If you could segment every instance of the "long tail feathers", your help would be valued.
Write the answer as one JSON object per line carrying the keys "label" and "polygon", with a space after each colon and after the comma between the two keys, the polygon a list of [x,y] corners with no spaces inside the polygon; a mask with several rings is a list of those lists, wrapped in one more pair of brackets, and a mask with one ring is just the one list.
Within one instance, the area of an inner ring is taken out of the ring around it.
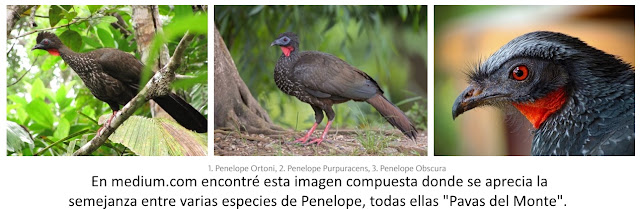
{"label": "long tail feathers", "polygon": [[154,101],[159,105],[181,125],[189,130],[193,130],[199,133],[203,133],[207,132],[207,119],[198,111],[176,94],[172,93],[171,94],[164,96],[153,98]]}
{"label": "long tail feathers", "polygon": [[417,136],[417,131],[413,125],[400,109],[393,104],[380,94],[376,94],[375,96],[366,101],[373,106],[388,122],[401,131],[408,137],[415,140]]}

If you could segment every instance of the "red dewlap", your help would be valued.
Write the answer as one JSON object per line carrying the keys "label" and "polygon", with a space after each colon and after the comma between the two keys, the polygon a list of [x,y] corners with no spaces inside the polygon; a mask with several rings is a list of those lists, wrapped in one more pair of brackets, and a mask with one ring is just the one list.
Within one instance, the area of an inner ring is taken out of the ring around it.
{"label": "red dewlap", "polygon": [[289,57],[291,52],[293,51],[293,47],[289,46],[282,46],[280,47],[283,52],[287,58],[288,57]]}
{"label": "red dewlap", "polygon": [[56,49],[47,49],[47,51],[48,51],[50,55],[57,56],[59,56],[60,55],[58,50]]}
{"label": "red dewlap", "polygon": [[564,88],[559,88],[546,96],[531,103],[512,103],[533,125],[537,130],[543,122],[552,114],[561,108],[564,104],[566,100],[566,93]]}

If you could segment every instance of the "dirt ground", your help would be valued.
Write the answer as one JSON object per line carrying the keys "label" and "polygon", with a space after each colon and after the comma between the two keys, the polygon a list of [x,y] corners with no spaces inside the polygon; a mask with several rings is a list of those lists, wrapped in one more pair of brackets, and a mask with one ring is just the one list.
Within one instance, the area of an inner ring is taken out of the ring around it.
{"label": "dirt ground", "polygon": [[[219,131],[214,132],[214,154],[220,156],[333,156],[400,156],[427,155],[427,135],[425,131],[420,131],[415,142],[405,137],[400,132],[384,131],[369,131],[343,130],[341,131],[330,131],[326,140],[319,145],[314,144],[308,145],[293,142],[295,138],[301,137],[306,133],[300,132],[282,135],[264,136],[266,135],[249,135],[237,132]],[[320,137],[321,131],[316,131],[312,137]]]}

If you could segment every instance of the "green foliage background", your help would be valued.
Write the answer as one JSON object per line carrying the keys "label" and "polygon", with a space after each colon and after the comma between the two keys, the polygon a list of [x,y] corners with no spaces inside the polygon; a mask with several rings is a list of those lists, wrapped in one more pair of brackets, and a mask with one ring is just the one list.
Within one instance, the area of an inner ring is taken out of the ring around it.
{"label": "green foliage background", "polygon": [[[276,62],[281,53],[280,48],[268,46],[281,33],[289,31],[297,33],[300,38],[300,48],[305,51],[310,50],[330,53],[346,61],[352,65],[364,71],[375,79],[385,92],[385,96],[405,111],[410,109],[409,116],[416,124],[418,128],[426,130],[426,91],[416,86],[416,81],[426,83],[426,78],[411,78],[409,55],[417,55],[426,62],[427,56],[426,15],[426,6],[215,6],[215,22],[228,48],[242,78],[257,99],[268,112],[273,121],[288,128],[306,129],[314,123],[313,111],[309,105],[281,92],[273,81],[273,70]],[[369,104],[350,101],[333,107],[337,114],[334,124],[339,127],[364,127],[372,125],[376,127],[390,126]]]}
{"label": "green foliage background", "polygon": [[[78,76],[57,56],[51,56],[45,51],[40,50],[30,51],[36,43],[37,32],[23,37],[19,35],[38,29],[47,29],[58,26],[64,26],[48,31],[56,33],[66,45],[77,52],[85,52],[104,47],[114,48],[140,56],[136,46],[131,20],[132,6],[106,6],[100,5],[80,6],[38,5],[34,22],[37,26],[31,28],[31,23],[25,16],[16,24],[7,42],[7,110],[8,130],[8,155],[40,155],[63,155],[71,153],[94,136],[100,126],[97,122],[99,117],[111,112],[107,104],[96,99],[84,85]],[[186,96],[192,105],[206,116],[207,110],[207,34],[206,14],[194,14],[190,6],[159,6],[159,13],[163,21],[165,36],[156,39],[157,46],[166,43],[171,54],[187,29],[199,35],[190,45],[185,56],[185,62],[176,73],[196,76],[195,78],[176,82],[173,86],[183,91],[182,95]],[[110,141],[92,154],[97,155],[136,155],[123,146]],[[117,20],[111,13],[119,13],[128,26],[130,36],[126,37],[117,29],[109,25]],[[151,116],[147,105],[144,109],[137,110],[136,115]],[[33,141],[24,139],[28,135]],[[74,23],[68,26],[63,25]]]}

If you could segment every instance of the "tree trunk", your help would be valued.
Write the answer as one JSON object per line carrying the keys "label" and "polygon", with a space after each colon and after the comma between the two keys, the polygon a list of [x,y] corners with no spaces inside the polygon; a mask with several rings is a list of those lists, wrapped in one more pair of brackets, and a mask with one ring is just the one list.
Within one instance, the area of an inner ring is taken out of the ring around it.
{"label": "tree trunk", "polygon": [[14,26],[20,19],[21,14],[22,14],[34,6],[32,5],[8,5],[7,8],[7,26],[6,30],[7,36],[8,38]]}
{"label": "tree trunk", "polygon": [[[149,48],[150,48],[156,33],[162,30],[162,21],[160,20],[157,6],[133,5],[132,8],[132,21],[138,52],[140,53],[142,62],[146,61],[149,55]],[[163,68],[168,62],[170,57],[167,45],[163,45],[160,50],[160,52],[155,65],[152,69],[154,73]],[[170,115],[163,110],[154,101],[150,101],[151,112],[153,117],[159,117],[173,119]]]}
{"label": "tree trunk", "polygon": [[214,54],[215,58],[214,63],[214,103],[214,129],[224,129],[245,131],[249,133],[259,134],[272,134],[281,132],[283,129],[273,124],[265,110],[261,107],[252,95],[248,88],[241,78],[228,50],[224,41],[218,31],[217,27],[214,27],[215,38],[214,45]]}

